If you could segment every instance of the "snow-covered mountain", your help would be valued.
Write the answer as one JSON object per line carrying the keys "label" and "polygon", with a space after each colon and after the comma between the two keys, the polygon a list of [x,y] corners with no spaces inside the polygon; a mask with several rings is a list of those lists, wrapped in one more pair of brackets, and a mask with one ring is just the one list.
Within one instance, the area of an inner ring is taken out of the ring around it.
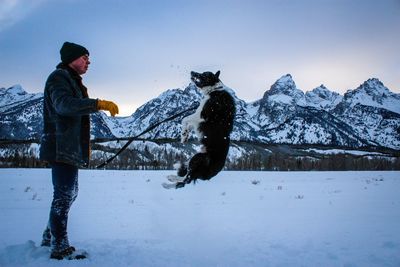
{"label": "snow-covered mountain", "polygon": [[[177,89],[171,89],[164,92],[156,98],[149,101],[137,109],[132,116],[121,119],[115,119],[114,130],[113,132],[115,136],[134,136],[148,128],[150,126],[164,119],[172,116],[178,112],[197,105],[201,98],[200,93],[196,90],[195,85],[191,84],[183,90]],[[142,137],[155,139],[166,138],[176,138],[180,133],[180,122],[175,120],[161,125],[152,132]]]}
{"label": "snow-covered mountain", "polygon": [[331,91],[322,84],[318,87],[312,90],[313,91],[306,92],[305,96],[306,98],[306,102],[308,106],[312,106],[319,109],[323,109],[329,111],[333,109],[336,105],[337,106],[343,98],[340,94]]}
{"label": "snow-covered mountain", "polygon": [[[24,140],[28,139],[39,140],[43,126],[42,116],[43,104],[43,93],[31,94],[27,93],[20,85],[16,85],[7,89],[5,88],[0,88],[0,139],[7,139]],[[91,116],[92,122],[92,137],[103,138],[108,138],[113,137],[113,135],[109,128],[108,117],[103,113],[97,113]]]}
{"label": "snow-covered mountain", "polygon": [[42,107],[43,93],[35,94],[30,94],[23,90],[20,85],[16,85],[7,89],[5,88],[0,88],[0,139],[34,139],[39,137],[39,134],[42,130]]}
{"label": "snow-covered mountain", "polygon": [[[291,75],[287,74],[278,79],[263,95],[262,99],[249,103],[238,98],[232,89],[230,90],[235,100],[237,108],[236,118],[232,135],[232,140],[273,144],[286,144],[307,145],[311,144],[348,147],[377,146],[400,149],[400,94],[395,94],[385,87],[382,82],[375,78],[367,80],[356,89],[347,91],[343,96],[330,90],[323,85],[305,93],[298,89]],[[189,84],[185,89],[170,89],[138,108],[132,116],[112,118],[101,112],[92,115],[92,139],[135,136],[153,124],[195,105],[201,100],[201,96],[193,84]],[[6,89],[0,89],[0,126],[0,139],[20,139],[39,138],[42,125],[41,116],[43,94],[28,94],[19,85]],[[178,139],[180,131],[180,118],[163,124],[142,137],[152,139]]]}
{"label": "snow-covered mountain", "polygon": [[344,98],[342,102],[346,107],[352,108],[357,105],[369,106],[381,109],[385,109],[400,114],[400,107],[399,103],[400,99],[400,94],[393,93],[386,87],[383,84],[379,79],[373,78],[366,81],[354,90],[350,90],[345,93]]}
{"label": "snow-covered mountain", "polygon": [[24,102],[41,98],[43,97],[43,93],[35,94],[30,94],[25,91],[22,87],[21,85],[16,85],[7,89],[5,88],[0,88],[0,112],[4,112],[11,109],[16,106]]}
{"label": "snow-covered mountain", "polygon": [[387,88],[378,79],[374,78],[366,81],[354,90],[350,90],[345,93],[342,101],[334,108],[333,113],[335,117],[340,117],[342,121],[352,126],[359,137],[369,140],[375,144],[387,147],[400,149],[400,94],[393,93]]}

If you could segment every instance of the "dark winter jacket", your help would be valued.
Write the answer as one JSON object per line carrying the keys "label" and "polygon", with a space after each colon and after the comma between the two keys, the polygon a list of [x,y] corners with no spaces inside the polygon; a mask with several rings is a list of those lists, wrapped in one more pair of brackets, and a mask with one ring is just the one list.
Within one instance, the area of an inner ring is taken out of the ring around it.
{"label": "dark winter jacket", "polygon": [[60,63],[54,72],[51,73],[46,82],[44,93],[44,102],[43,113],[44,127],[41,140],[40,155],[41,160],[49,162],[62,162],[81,167],[87,167],[89,162],[90,144],[90,119],[89,114],[97,111],[97,99],[92,99],[88,98],[87,89],[82,83],[81,78],[74,70]]}

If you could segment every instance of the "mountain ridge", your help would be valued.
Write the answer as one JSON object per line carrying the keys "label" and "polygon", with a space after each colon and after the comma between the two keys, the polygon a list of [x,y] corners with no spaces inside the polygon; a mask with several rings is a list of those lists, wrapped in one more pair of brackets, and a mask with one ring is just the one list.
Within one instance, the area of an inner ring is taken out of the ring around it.
{"label": "mountain ridge", "polygon": [[[347,147],[380,146],[400,150],[400,94],[393,93],[377,78],[368,79],[355,89],[349,90],[343,95],[330,90],[323,85],[317,87],[310,91],[304,92],[298,89],[291,75],[287,74],[281,77],[267,90],[259,100],[248,103],[236,96],[233,89],[229,89],[234,97],[237,108],[236,120],[231,138],[237,141],[260,142],[271,144],[288,144],[301,145],[314,144]],[[99,138],[113,138],[134,136],[155,123],[191,106],[196,102],[200,101],[201,95],[191,82],[187,87],[180,89],[170,89],[163,92],[157,97],[148,101],[138,108],[131,116],[114,118],[106,116],[105,112],[99,112],[91,115],[92,124],[91,135],[92,139]],[[41,129],[41,101],[43,94],[29,94],[18,85],[14,87],[0,89],[0,127],[0,139],[22,139],[39,138]],[[143,137],[150,139],[178,139],[180,132],[180,122],[175,120],[161,125]]]}

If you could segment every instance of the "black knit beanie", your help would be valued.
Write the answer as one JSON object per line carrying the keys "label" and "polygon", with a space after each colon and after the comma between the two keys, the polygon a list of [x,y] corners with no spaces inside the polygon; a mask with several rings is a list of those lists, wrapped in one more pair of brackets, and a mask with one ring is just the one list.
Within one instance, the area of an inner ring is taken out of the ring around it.
{"label": "black knit beanie", "polygon": [[61,49],[60,48],[61,61],[66,64],[68,64],[75,60],[76,59],[84,55],[89,55],[89,51],[84,47],[80,45],[74,43],[68,42],[64,42],[64,43]]}

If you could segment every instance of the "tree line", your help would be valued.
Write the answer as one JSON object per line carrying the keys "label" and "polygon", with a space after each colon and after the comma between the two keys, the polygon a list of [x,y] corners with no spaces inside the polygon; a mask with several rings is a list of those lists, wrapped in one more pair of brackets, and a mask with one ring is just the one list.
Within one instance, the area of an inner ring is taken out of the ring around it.
{"label": "tree line", "polygon": [[[370,170],[400,170],[400,159],[399,155],[390,157],[380,156],[357,156],[349,154],[317,155],[319,156],[301,155],[294,155],[290,153],[285,153],[278,149],[266,153],[264,149],[258,148],[235,158],[228,158],[224,169],[231,170],[283,171],[321,171]],[[104,168],[109,169],[134,170],[171,170],[176,162],[181,161],[185,161],[196,152],[193,148],[183,147],[175,150],[160,146],[155,149],[144,144],[144,148],[130,147],[122,153]],[[38,159],[38,145],[34,146],[27,144],[0,145],[0,167],[5,168],[40,168],[47,167],[47,164]],[[117,151],[118,149],[100,145],[92,145],[92,158],[90,164],[90,168],[94,168],[105,161],[108,157]],[[253,148],[257,146],[251,144],[246,145]],[[278,144],[275,148],[281,148]]]}

